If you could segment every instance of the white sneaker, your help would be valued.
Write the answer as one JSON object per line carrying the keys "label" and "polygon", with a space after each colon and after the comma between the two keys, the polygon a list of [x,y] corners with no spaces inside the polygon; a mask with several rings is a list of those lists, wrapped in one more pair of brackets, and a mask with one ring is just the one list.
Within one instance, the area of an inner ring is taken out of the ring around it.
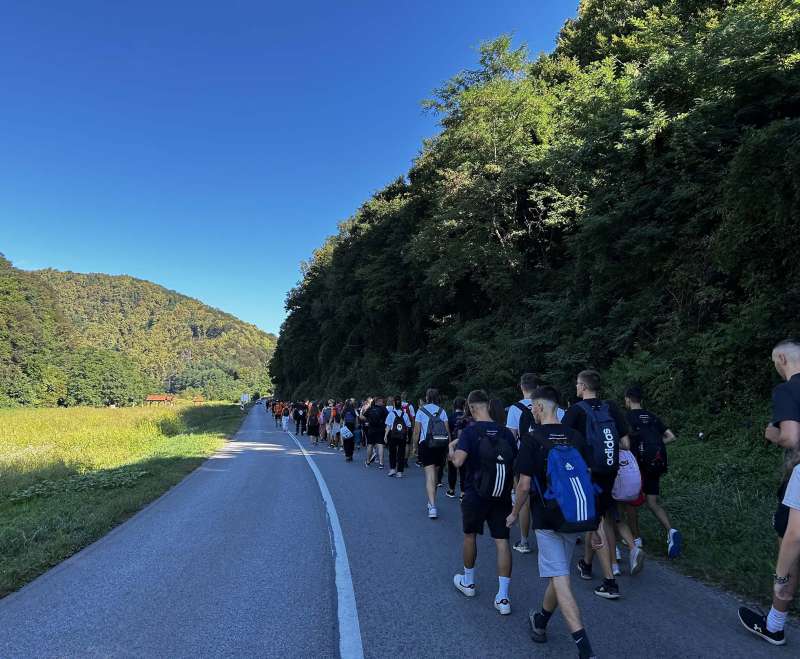
{"label": "white sneaker", "polygon": [[495,599],[494,606],[497,611],[502,615],[510,615],[511,611],[510,601],[505,598],[500,600]]}
{"label": "white sneaker", "polygon": [[392,469],[388,472],[387,476],[393,476],[397,473],[396,470]]}
{"label": "white sneaker", "polygon": [[429,503],[427,505],[428,514],[428,518],[430,519],[434,519],[438,518],[438,513],[437,508]]}
{"label": "white sneaker", "polygon": [[638,574],[643,569],[644,563],[644,553],[642,549],[635,547],[630,551],[630,556],[631,576]]}
{"label": "white sneaker", "polygon": [[620,561],[621,559],[621,553],[619,545],[616,545],[615,548],[615,556],[617,561]]}
{"label": "white sneaker", "polygon": [[456,574],[453,578],[453,583],[455,587],[467,597],[474,597],[476,593],[475,585],[464,585],[463,580],[463,574]]}
{"label": "white sneaker", "polygon": [[639,537],[634,539],[635,546],[640,549],[643,548],[643,542],[641,537]]}
{"label": "white sneaker", "polygon": [[621,575],[621,571],[619,567],[618,563],[613,563],[612,566],[612,573],[614,577]]}
{"label": "white sneaker", "polygon": [[402,478],[403,476],[403,472],[397,472],[396,474],[396,478]]}
{"label": "white sneaker", "polygon": [[513,549],[523,554],[531,553],[532,551],[527,541],[520,540],[513,545]]}

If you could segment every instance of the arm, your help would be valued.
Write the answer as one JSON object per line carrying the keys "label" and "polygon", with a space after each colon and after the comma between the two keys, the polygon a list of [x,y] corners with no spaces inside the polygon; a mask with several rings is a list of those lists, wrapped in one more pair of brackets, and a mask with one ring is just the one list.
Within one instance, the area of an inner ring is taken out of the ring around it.
{"label": "arm", "polygon": [[466,451],[460,449],[456,449],[454,453],[452,460],[453,464],[459,469],[464,464],[466,460],[468,455]]}
{"label": "arm", "polygon": [[630,450],[631,443],[630,442],[630,437],[627,433],[626,435],[622,436],[620,440],[620,448],[624,450]]}
{"label": "arm", "polygon": [[520,474],[516,488],[516,492],[514,508],[507,518],[506,523],[509,528],[517,521],[520,511],[527,501],[529,496],[531,483],[531,476],[523,474]]}
{"label": "arm", "polygon": [[663,440],[665,445],[670,443],[676,440],[676,436],[674,434],[671,430],[667,429],[664,433],[663,436]]}
{"label": "arm", "polygon": [[771,424],[767,426],[765,433],[765,438],[769,441],[783,448],[793,448],[797,446],[800,441],[800,422],[792,420],[785,420],[780,422],[778,427]]}

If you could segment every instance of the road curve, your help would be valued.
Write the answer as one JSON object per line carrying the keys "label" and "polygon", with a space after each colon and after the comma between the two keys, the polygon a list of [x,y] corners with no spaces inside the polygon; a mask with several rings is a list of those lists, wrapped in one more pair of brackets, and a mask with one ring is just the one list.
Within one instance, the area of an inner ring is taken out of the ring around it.
{"label": "road curve", "polygon": [[[117,529],[0,603],[0,657],[340,657],[338,599],[344,584],[337,579],[329,520],[317,480],[292,437],[276,429],[261,406],[254,407],[233,440],[184,481]],[[480,538],[476,578],[479,596],[468,601],[452,587],[452,575],[461,568],[461,533],[458,501],[439,497],[440,520],[427,520],[421,470],[412,465],[405,480],[393,479],[358,460],[345,464],[341,452],[310,448],[307,438],[298,438],[316,465],[335,503],[350,570],[364,657],[572,657],[576,649],[559,615],[550,624],[548,645],[532,645],[527,633],[527,608],[539,605],[545,584],[536,573],[536,555],[514,555],[511,616],[500,618],[491,606],[496,587],[493,546],[488,538]],[[793,656],[800,639],[790,638],[788,647],[771,649],[737,625],[735,599],[650,561],[641,576],[620,578],[622,598],[614,603],[592,595],[593,582],[572,581],[597,656],[653,658]]]}

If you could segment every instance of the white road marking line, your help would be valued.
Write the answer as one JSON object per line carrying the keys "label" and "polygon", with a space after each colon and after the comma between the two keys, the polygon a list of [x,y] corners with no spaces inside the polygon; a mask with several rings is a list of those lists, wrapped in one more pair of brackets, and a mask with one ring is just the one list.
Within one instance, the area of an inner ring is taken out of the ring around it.
{"label": "white road marking line", "polygon": [[333,499],[322,475],[311,456],[292,433],[288,432],[306,459],[315,477],[325,504],[333,541],[332,552],[334,556],[337,594],[337,611],[339,630],[339,647],[341,659],[363,659],[363,646],[352,578],[344,538]]}

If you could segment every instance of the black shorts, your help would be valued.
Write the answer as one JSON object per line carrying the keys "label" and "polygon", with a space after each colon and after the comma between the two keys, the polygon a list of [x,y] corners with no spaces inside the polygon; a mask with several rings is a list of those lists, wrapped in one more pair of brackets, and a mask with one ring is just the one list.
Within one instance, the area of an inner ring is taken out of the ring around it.
{"label": "black shorts", "polygon": [[385,444],[384,438],[384,434],[381,432],[380,434],[376,433],[370,434],[369,432],[367,435],[367,445],[381,445]]}
{"label": "black shorts", "polygon": [[654,495],[656,496],[660,494],[660,479],[663,473],[659,472],[648,472],[643,470],[641,473],[642,477],[642,490],[645,495]]}
{"label": "black shorts", "polygon": [[592,481],[601,489],[597,497],[597,510],[598,514],[603,515],[608,511],[616,508],[616,503],[612,495],[613,486],[616,479],[616,472],[608,474],[592,474]]}
{"label": "black shorts", "polygon": [[510,495],[502,499],[483,499],[473,492],[467,492],[461,504],[463,528],[464,534],[483,534],[484,522],[488,525],[491,537],[495,539],[510,539],[510,530],[505,522],[513,507]]}
{"label": "black shorts", "polygon": [[308,434],[309,436],[318,437],[319,435],[319,427],[318,423],[313,425],[309,425],[308,428]]}
{"label": "black shorts", "polygon": [[431,466],[436,466],[438,467],[444,465],[448,452],[448,448],[447,446],[440,448],[427,448],[427,441],[419,444],[419,458],[424,467]]}

